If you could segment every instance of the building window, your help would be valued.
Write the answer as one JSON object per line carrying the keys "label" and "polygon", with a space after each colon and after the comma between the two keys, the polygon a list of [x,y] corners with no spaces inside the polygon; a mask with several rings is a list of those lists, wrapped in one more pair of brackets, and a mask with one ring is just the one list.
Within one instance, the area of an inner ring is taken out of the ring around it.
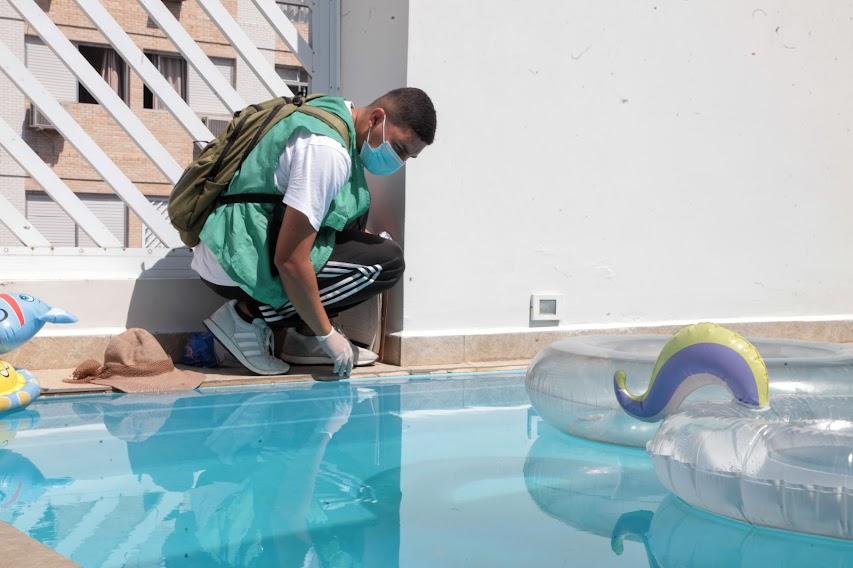
{"label": "building window", "polygon": [[[65,211],[44,192],[26,192],[26,216],[37,230],[45,236],[52,246],[91,247],[97,246],[87,234],[69,217]],[[85,194],[81,193],[76,195],[90,211],[98,218],[123,246],[127,246],[127,207],[115,194]]]}
{"label": "building window", "polygon": [[277,0],[277,4],[294,25],[302,38],[311,46],[313,46],[311,28],[311,21],[312,17],[311,8],[307,0]]}
{"label": "building window", "polygon": [[310,77],[307,72],[302,68],[276,65],[275,69],[279,76],[290,88],[294,94],[308,94],[310,86]]}
{"label": "building window", "polygon": [[[182,99],[187,100],[187,70],[186,61],[180,56],[146,52],[145,55],[159,71],[176,92],[180,95]],[[146,85],[143,92],[143,107],[146,109],[160,109],[164,108],[163,104]]]}
{"label": "building window", "polygon": [[[124,102],[128,102],[128,83],[127,67],[125,63],[113,49],[105,46],[101,46],[81,44],[77,46],[80,52],[105,81],[119,96]],[[97,101],[82,84],[78,83],[78,102],[82,103],[97,104]]]}
{"label": "building window", "polygon": [[[219,98],[196,70],[191,68],[188,77],[188,101],[192,109],[203,116],[231,117],[232,113],[223,104]],[[235,59],[210,57],[211,62],[229,84],[233,87],[235,86]]]}
{"label": "building window", "polygon": [[77,79],[52,50],[37,37],[27,36],[25,40],[25,53],[26,65],[40,83],[60,102],[76,102],[78,98],[78,86]]}

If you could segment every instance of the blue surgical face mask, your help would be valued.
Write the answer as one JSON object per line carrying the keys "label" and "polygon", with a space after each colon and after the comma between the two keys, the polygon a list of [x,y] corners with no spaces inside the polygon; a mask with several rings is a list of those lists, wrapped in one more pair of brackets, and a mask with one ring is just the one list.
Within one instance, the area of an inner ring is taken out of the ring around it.
{"label": "blue surgical face mask", "polygon": [[383,142],[377,147],[371,147],[369,143],[370,135],[370,129],[368,135],[360,151],[360,156],[365,167],[370,173],[379,176],[384,176],[392,174],[402,166],[404,162],[398,155],[389,142],[385,138],[385,119],[383,116],[383,122],[382,126],[383,134]]}

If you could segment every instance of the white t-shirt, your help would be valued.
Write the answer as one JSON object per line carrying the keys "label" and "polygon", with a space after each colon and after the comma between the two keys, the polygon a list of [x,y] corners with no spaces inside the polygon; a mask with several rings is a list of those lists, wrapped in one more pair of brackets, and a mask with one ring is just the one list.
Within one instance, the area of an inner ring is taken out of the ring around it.
{"label": "white t-shirt", "polygon": [[[305,215],[314,229],[318,230],[328,210],[341,188],[350,176],[351,160],[347,150],[331,137],[314,134],[300,128],[288,140],[280,159],[274,175],[277,190],[283,193],[283,203],[299,211]],[[194,249],[191,266],[205,281],[224,286],[238,286],[220,266],[216,257],[202,241]],[[347,101],[348,108],[352,111],[352,103]]]}

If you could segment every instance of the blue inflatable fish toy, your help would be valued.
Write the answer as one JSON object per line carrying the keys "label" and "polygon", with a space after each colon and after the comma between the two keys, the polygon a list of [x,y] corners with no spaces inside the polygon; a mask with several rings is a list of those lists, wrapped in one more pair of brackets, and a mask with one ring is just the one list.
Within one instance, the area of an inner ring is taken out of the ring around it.
{"label": "blue inflatable fish toy", "polygon": [[712,323],[701,323],[686,327],[674,335],[664,346],[657,360],[646,392],[639,396],[629,392],[626,385],[627,377],[624,371],[618,370],[614,376],[614,389],[617,400],[623,409],[632,416],[643,421],[658,421],[677,411],[682,401],[693,391],[708,384],[723,384],[739,403],[756,408],[766,407],[769,402],[769,389],[766,365],[758,351],[751,343],[734,331]]}
{"label": "blue inflatable fish toy", "polygon": [[40,470],[27,458],[13,451],[5,449],[0,449],[0,515],[7,523],[10,519],[9,515],[13,512],[19,513],[23,507],[39,498],[44,492],[53,487],[60,487],[68,484],[72,480],[65,478],[56,478],[46,479]]}
{"label": "blue inflatable fish toy", "polygon": [[0,354],[8,352],[20,346],[37,334],[47,322],[54,323],[77,323],[77,318],[71,314],[61,309],[53,308],[35,297],[25,294],[13,292],[0,293]]}

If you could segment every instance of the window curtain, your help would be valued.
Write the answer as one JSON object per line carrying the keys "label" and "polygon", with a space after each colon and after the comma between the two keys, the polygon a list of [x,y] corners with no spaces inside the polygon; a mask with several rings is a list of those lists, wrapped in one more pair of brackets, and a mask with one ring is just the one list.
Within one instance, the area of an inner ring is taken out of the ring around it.
{"label": "window curtain", "polygon": [[[164,56],[159,56],[157,64],[159,71],[177,93],[186,101],[186,88],[185,63],[183,59],[179,58]],[[154,102],[154,109],[162,108],[160,100],[155,97]]]}
{"label": "window curtain", "polygon": [[121,96],[121,78],[119,70],[118,59],[116,52],[110,48],[103,51],[103,58],[101,68],[101,75],[104,80],[110,87],[114,91]]}

